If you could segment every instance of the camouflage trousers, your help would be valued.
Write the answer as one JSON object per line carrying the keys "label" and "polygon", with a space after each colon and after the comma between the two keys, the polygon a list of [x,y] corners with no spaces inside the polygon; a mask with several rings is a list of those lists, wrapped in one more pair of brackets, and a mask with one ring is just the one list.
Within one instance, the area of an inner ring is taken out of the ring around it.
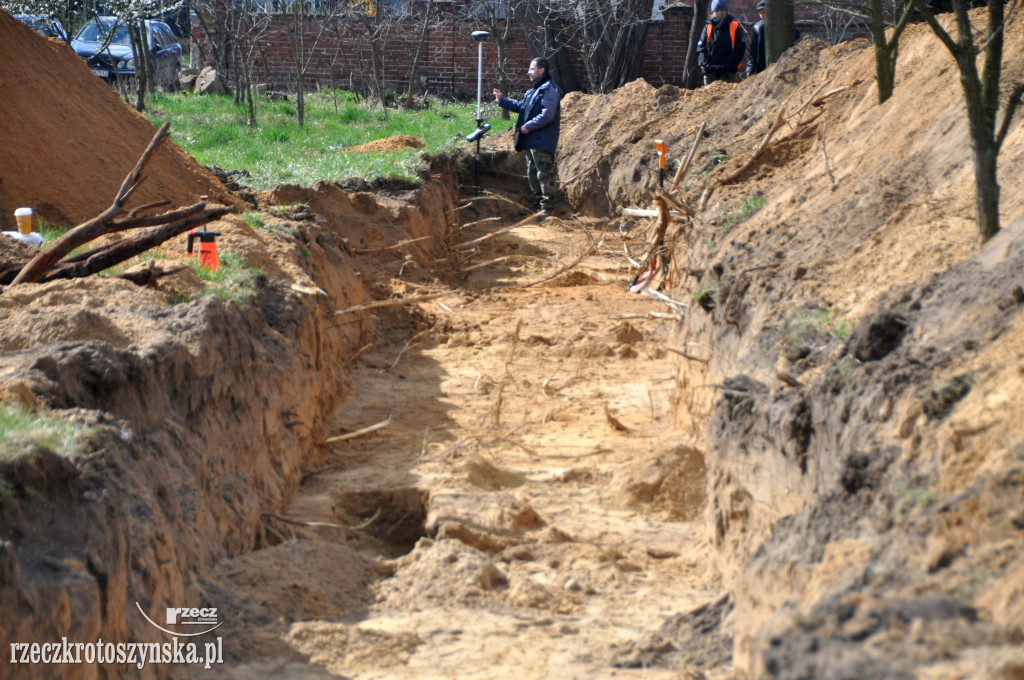
{"label": "camouflage trousers", "polygon": [[546,209],[553,209],[558,199],[558,181],[557,168],[553,152],[532,149],[525,149],[527,176],[532,194],[531,205]]}

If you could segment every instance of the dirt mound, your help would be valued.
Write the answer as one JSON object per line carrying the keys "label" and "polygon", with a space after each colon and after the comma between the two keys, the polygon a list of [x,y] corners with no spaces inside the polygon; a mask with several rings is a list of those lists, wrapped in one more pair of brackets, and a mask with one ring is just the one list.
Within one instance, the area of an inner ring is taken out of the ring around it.
{"label": "dirt mound", "polygon": [[[113,90],[90,72],[83,60],[61,41],[44,38],[5,12],[0,12],[0,59],[9,73],[19,75],[3,79],[4,116],[0,117],[0,138],[4,139],[0,165],[0,228],[14,229],[14,209],[31,205],[43,222],[60,226],[74,225],[103,211],[110,205],[122,183],[156,132],[155,127],[117,96]],[[193,203],[204,194],[221,203],[236,203],[217,179],[174,144],[165,142],[146,168],[145,180],[125,207],[129,208],[167,199],[173,207]]]}
{"label": "dirt mound", "polygon": [[410,135],[399,135],[371,141],[361,145],[346,148],[346,151],[361,153],[385,152],[405,149],[423,149],[427,146],[420,140]]}

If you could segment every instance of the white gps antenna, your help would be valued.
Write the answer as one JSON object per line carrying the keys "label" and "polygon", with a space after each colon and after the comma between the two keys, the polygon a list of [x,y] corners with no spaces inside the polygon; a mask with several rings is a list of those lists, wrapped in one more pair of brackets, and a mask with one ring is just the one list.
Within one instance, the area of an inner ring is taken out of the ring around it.
{"label": "white gps antenna", "polygon": [[477,91],[477,111],[476,115],[478,127],[482,121],[481,110],[482,82],[482,57],[483,43],[489,36],[489,31],[474,31],[471,36],[478,44],[478,68]]}

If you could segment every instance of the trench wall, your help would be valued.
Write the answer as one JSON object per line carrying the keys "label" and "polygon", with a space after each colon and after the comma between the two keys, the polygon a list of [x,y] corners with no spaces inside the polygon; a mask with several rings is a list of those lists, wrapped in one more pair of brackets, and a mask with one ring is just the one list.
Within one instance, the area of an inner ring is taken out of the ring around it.
{"label": "trench wall", "polygon": [[[298,486],[302,471],[323,458],[335,408],[349,393],[346,357],[367,341],[368,323],[339,323],[333,311],[364,301],[363,266],[350,249],[349,240],[432,237],[417,244],[414,256],[424,266],[443,256],[454,193],[453,177],[442,168],[423,188],[399,201],[378,201],[372,193],[350,194],[326,182],[313,189],[282,187],[270,198],[283,203],[307,202],[317,217],[290,225],[295,232],[297,261],[322,293],[296,289],[288,279],[268,277],[253,299],[227,303],[212,294],[190,303],[146,309],[146,332],[130,333],[125,343],[92,339],[34,346],[0,357],[1,388],[93,428],[86,453],[67,459],[42,448],[17,460],[0,461],[6,495],[0,501],[0,640],[29,642],[96,641],[167,642],[166,636],[143,621],[136,604],[158,622],[166,607],[206,606],[199,575],[216,561],[267,545],[261,516],[281,513]],[[56,667],[63,678],[124,677],[170,677],[191,672],[178,665],[153,665],[140,670],[117,664],[49,667],[14,665],[2,654],[3,678],[29,678]],[[83,305],[109,328],[140,325],[139,317],[91,300]],[[70,296],[67,283],[17,288],[25,306],[41,296]],[[352,229],[371,215],[377,231]]]}

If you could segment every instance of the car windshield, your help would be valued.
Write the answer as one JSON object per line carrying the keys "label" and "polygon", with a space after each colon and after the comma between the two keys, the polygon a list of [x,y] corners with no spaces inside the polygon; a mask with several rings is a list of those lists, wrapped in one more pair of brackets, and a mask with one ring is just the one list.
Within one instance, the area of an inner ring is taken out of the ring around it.
{"label": "car windshield", "polygon": [[[77,37],[77,40],[91,42],[105,42],[112,26],[114,22],[91,22],[82,28]],[[110,44],[129,46],[131,44],[129,35],[127,25],[119,22],[110,41]]]}

